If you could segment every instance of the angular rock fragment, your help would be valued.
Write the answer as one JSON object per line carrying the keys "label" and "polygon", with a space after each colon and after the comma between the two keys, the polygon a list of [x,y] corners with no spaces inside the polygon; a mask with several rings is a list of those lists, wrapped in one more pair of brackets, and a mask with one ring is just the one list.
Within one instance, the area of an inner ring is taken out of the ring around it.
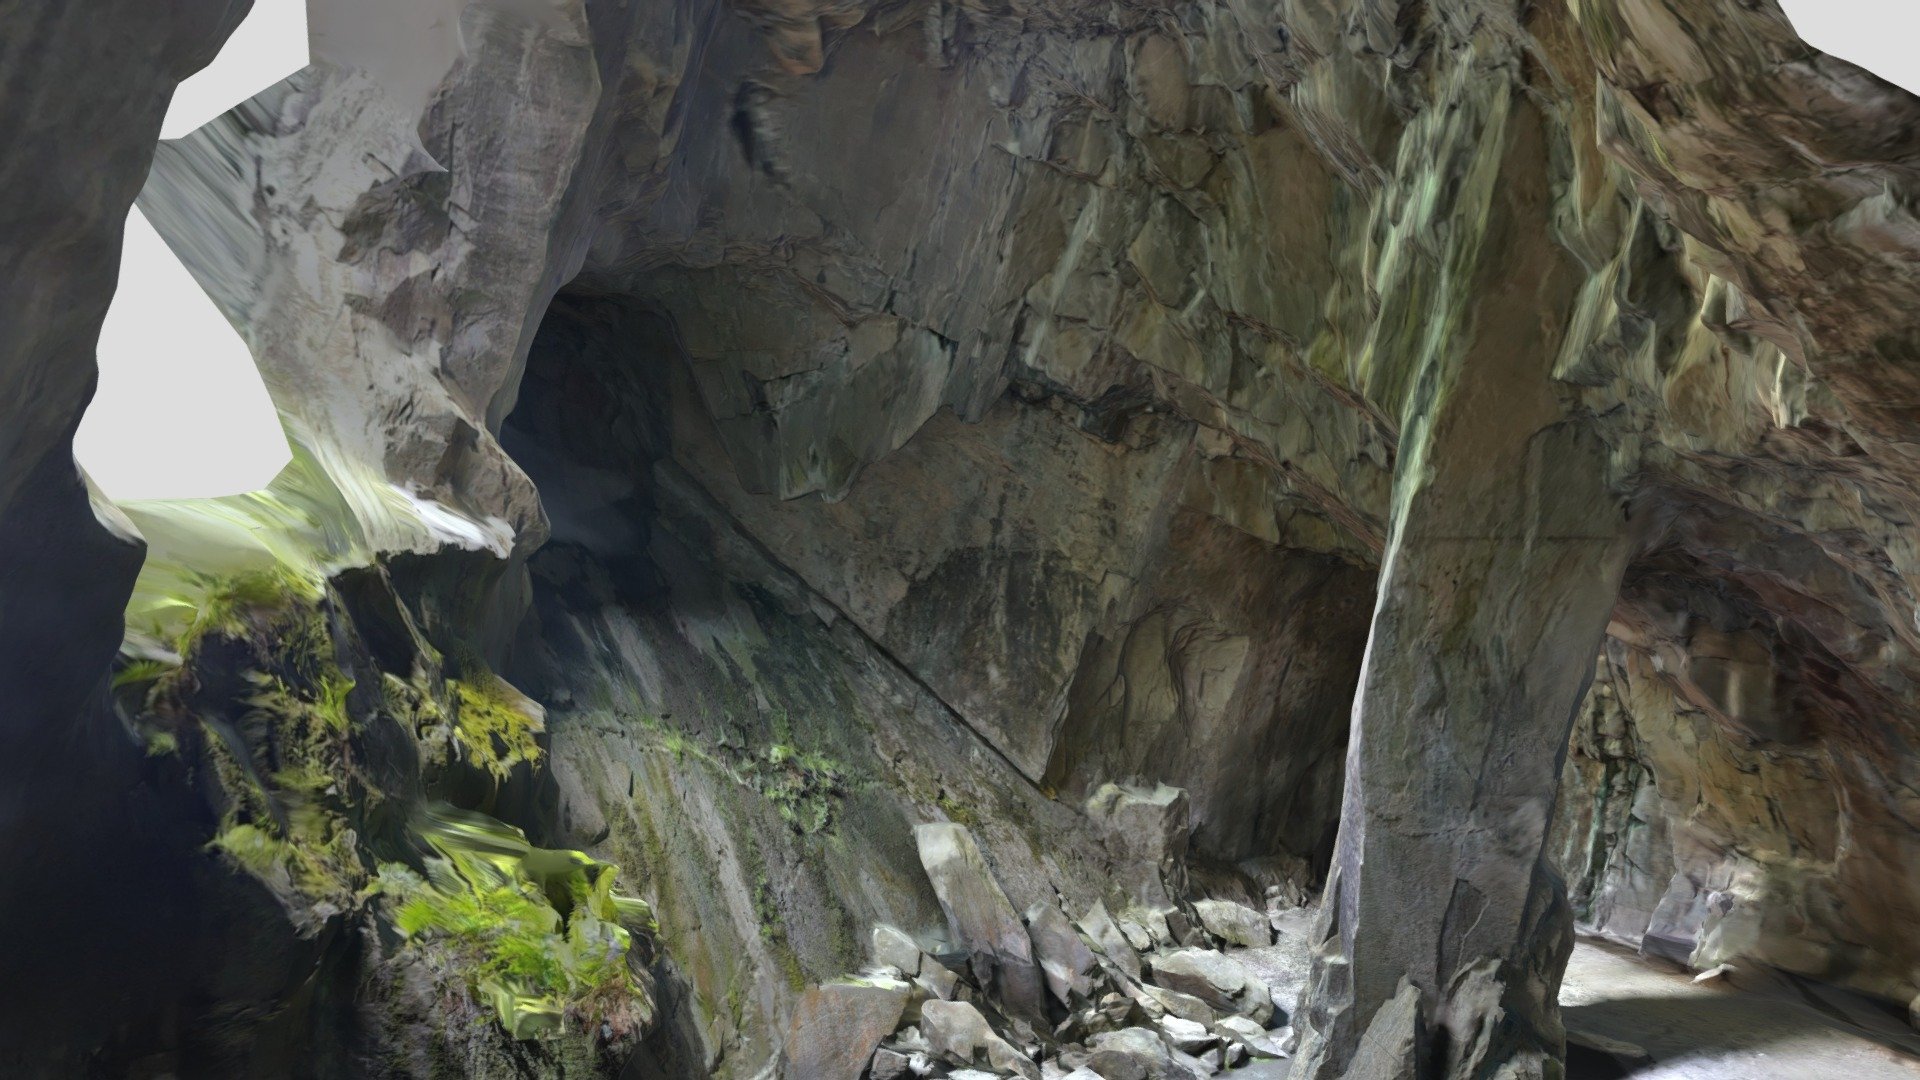
{"label": "angular rock fragment", "polygon": [[1109,783],[1097,789],[1085,804],[1087,815],[1101,832],[1111,863],[1113,880],[1134,902],[1151,909],[1170,910],[1186,892],[1185,862],[1191,834],[1190,806],[1186,791],[1163,784],[1150,789]]}
{"label": "angular rock fragment", "polygon": [[1184,1019],[1174,1016],[1166,1016],[1157,1023],[1169,1043],[1176,1048],[1191,1054],[1200,1054],[1219,1041],[1217,1036],[1203,1023]]}
{"label": "angular rock fragment", "polygon": [[920,969],[913,981],[931,996],[945,1001],[953,998],[959,977],[932,956],[922,955],[920,962]]}
{"label": "angular rock fragment", "polygon": [[1208,899],[1195,901],[1192,906],[1201,925],[1208,933],[1232,946],[1249,947],[1262,947],[1272,944],[1273,932],[1268,914],[1231,901]]}
{"label": "angular rock fragment", "polygon": [[922,1005],[921,1031],[935,1054],[948,1061],[961,1066],[986,1065],[1000,1071],[1016,1073],[1031,1080],[1039,1080],[1040,1070],[1034,1062],[994,1032],[978,1009],[965,1002],[928,1001]]}
{"label": "angular rock fragment", "polygon": [[1096,902],[1077,923],[1081,931],[1104,958],[1132,979],[1138,979],[1142,971],[1142,964],[1137,951],[1108,912],[1104,902]]}
{"label": "angular rock fragment", "polygon": [[870,1080],[902,1080],[914,1074],[911,1068],[911,1060],[909,1056],[890,1049],[880,1048],[875,1051],[869,1069]]}
{"label": "angular rock fragment", "polygon": [[1042,900],[1028,910],[1026,920],[1034,951],[1050,991],[1059,1002],[1070,1007],[1090,995],[1093,985],[1092,975],[1098,968],[1097,958],[1073,926],[1054,904]]}
{"label": "angular rock fragment", "polygon": [[915,831],[921,862],[946,915],[953,940],[969,953],[973,974],[982,989],[1007,1011],[1045,1022],[1046,1014],[1041,978],[1026,927],[993,876],[970,832],[962,825],[945,822],[919,825]]}
{"label": "angular rock fragment", "polygon": [[1150,961],[1153,979],[1159,986],[1194,996],[1217,1010],[1242,1015],[1262,1024],[1273,1015],[1273,1004],[1267,987],[1244,966],[1224,954],[1210,950],[1189,948],[1156,955]]}
{"label": "angular rock fragment", "polygon": [[874,926],[870,932],[869,956],[877,963],[893,967],[909,978],[918,974],[921,960],[921,951],[917,943],[903,931],[888,925],[880,924]]}
{"label": "angular rock fragment", "polygon": [[1094,1036],[1087,1067],[1107,1080],[1201,1080],[1210,1074],[1210,1070],[1188,1055],[1172,1050],[1157,1032],[1149,1029],[1136,1027]]}
{"label": "angular rock fragment", "polygon": [[1282,1045],[1279,1033],[1270,1031],[1250,1019],[1236,1015],[1218,1018],[1214,1026],[1215,1030],[1257,1056],[1267,1058],[1284,1058],[1288,1056]]}
{"label": "angular rock fragment", "polygon": [[1142,983],[1137,988],[1142,997],[1150,1001],[1163,1014],[1202,1024],[1211,1023],[1215,1016],[1215,1010],[1204,1001],[1190,994],[1152,984]]}

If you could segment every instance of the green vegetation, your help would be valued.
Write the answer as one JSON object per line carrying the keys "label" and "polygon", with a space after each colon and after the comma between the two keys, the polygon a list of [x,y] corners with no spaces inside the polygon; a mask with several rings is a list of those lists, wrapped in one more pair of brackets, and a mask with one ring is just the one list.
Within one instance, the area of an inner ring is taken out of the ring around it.
{"label": "green vegetation", "polygon": [[368,877],[353,823],[364,806],[380,797],[360,776],[352,746],[355,722],[348,703],[356,684],[338,665],[318,582],[279,567],[224,576],[188,574],[191,588],[158,605],[173,614],[169,644],[179,659],[136,659],[125,662],[113,681],[117,692],[138,695],[142,707],[134,721],[151,754],[173,753],[191,744],[217,782],[223,817],[209,848],[269,887],[304,930],[312,931],[331,914],[351,908]]}
{"label": "green vegetation", "polygon": [[453,733],[471,760],[483,766],[499,780],[505,780],[516,764],[537,762],[542,752],[536,738],[543,728],[534,710],[509,696],[510,692],[500,680],[489,673],[469,680],[448,679],[447,684],[456,704]]}
{"label": "green vegetation", "polygon": [[569,1025],[588,1027],[606,1023],[623,1032],[643,1026],[652,1011],[647,992],[627,961],[633,939],[624,923],[654,928],[646,903],[613,893],[618,868],[576,852],[533,848],[519,831],[482,816],[442,808],[433,812],[421,832],[437,854],[426,860],[425,876],[397,862],[381,865],[374,891],[391,899],[393,923],[436,977],[484,1001],[514,1038],[557,1036]]}
{"label": "green vegetation", "polygon": [[318,601],[320,591],[319,584],[303,573],[281,565],[227,575],[187,574],[192,589],[187,595],[168,598],[155,606],[192,612],[174,638],[174,650],[185,657],[201,639],[211,634],[238,639],[257,635],[262,629],[279,621],[285,614]]}
{"label": "green vegetation", "polygon": [[978,825],[978,816],[973,807],[966,802],[959,799],[943,787],[935,797],[935,803],[952,822],[972,828]]}
{"label": "green vegetation", "polygon": [[113,674],[111,685],[115,691],[151,684],[178,670],[179,664],[157,659],[134,659],[126,662]]}
{"label": "green vegetation", "polygon": [[301,821],[287,830],[293,839],[285,838],[266,825],[239,822],[228,825],[213,839],[211,847],[282,896],[296,895],[317,907],[325,904],[340,910],[351,904],[360,878],[352,831],[337,828],[337,819],[305,813]]}
{"label": "green vegetation", "polygon": [[782,743],[774,743],[760,757],[747,757],[739,769],[745,781],[774,805],[781,818],[797,833],[804,835],[823,832],[830,828],[838,801],[845,793],[845,770],[840,764],[819,753],[799,750]]}
{"label": "green vegetation", "polygon": [[[695,760],[714,767],[770,802],[783,821],[799,836],[832,831],[835,810],[848,789],[848,771],[841,763],[819,752],[799,749],[780,740],[758,751],[725,742],[710,751],[697,736],[644,715],[639,718],[640,727],[654,737],[658,746],[679,761]],[[789,727],[782,716],[774,721],[776,736],[782,737]]]}
{"label": "green vegetation", "polygon": [[[384,714],[414,732],[429,762],[458,755],[500,780],[541,756],[539,711],[476,660],[442,683],[429,674],[369,678],[341,651],[333,630],[344,616],[321,583],[284,568],[220,575],[180,574],[173,593],[148,605],[154,632],[122,666],[114,684],[153,751],[181,748],[212,777],[222,819],[208,849],[268,887],[306,934],[344,913],[379,912],[405,938],[407,962],[421,962],[445,991],[492,1013],[516,1039],[610,1029],[620,1036],[642,1031],[652,1011],[645,978],[628,962],[635,930],[654,930],[646,904],[614,894],[617,868],[577,852],[535,849],[519,831],[483,815],[444,808],[418,815],[386,802],[411,797],[405,788],[383,789],[368,764],[367,726]],[[431,853],[415,864],[374,861],[422,843]]]}

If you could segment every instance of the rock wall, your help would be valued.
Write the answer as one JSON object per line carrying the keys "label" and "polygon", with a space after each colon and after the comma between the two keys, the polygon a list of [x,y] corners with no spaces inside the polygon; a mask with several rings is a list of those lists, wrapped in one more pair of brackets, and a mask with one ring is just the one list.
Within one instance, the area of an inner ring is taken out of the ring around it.
{"label": "rock wall", "polygon": [[[885,921],[934,942],[945,924],[912,843],[916,824],[964,822],[1017,910],[1060,893],[1077,913],[1129,871],[1077,809],[1105,782],[1171,783],[1189,792],[1199,889],[1304,887],[1342,868],[1307,1016],[1337,1070],[1380,1008],[1416,1055],[1437,1025],[1486,1065],[1556,1054],[1557,861],[1588,927],[1702,965],[1742,957],[1906,1000],[1916,992],[1913,719],[1920,602],[1907,379],[1915,347],[1912,99],[1799,43],[1771,1],[1124,3],[574,1],[466,8],[460,60],[423,106],[358,71],[321,63],[159,154],[141,204],[252,344],[300,457],[267,494],[206,507],[132,507],[153,551],[132,608],[136,633],[194,575],[296,562],[325,577],[378,563],[435,651],[498,671],[546,707],[546,764],[468,802],[635,873],[662,923],[661,1027],[643,1051],[671,1075],[753,1076],[774,1058],[805,986],[854,967],[864,927]],[[30,531],[20,561],[73,567],[47,553],[50,535],[98,537],[57,444],[34,434],[12,500],[77,526]],[[89,638],[33,732],[59,731],[109,648],[106,601],[61,623]],[[86,308],[56,319],[30,304],[21,356],[84,350]],[[71,426],[82,394],[66,394],[8,433]],[[11,575],[0,621],[58,606]],[[1454,851],[1422,839],[1420,816],[1474,825]],[[80,31],[0,9],[0,23],[51,40]],[[101,236],[112,200],[79,207]],[[183,809],[186,848],[212,827]],[[523,1076],[551,1063],[489,1062]]]}
{"label": "rock wall", "polygon": [[[180,838],[166,823],[147,820],[138,749],[123,737],[106,702],[108,669],[142,551],[138,537],[117,509],[93,497],[71,454],[72,438],[95,383],[92,349],[113,292],[124,220],[144,180],[168,101],[176,85],[210,60],[249,6],[242,0],[46,5],[26,1],[0,3],[0,178],[9,193],[0,220],[0,655],[0,863],[7,867],[0,912],[14,988],[0,994],[0,1069],[18,1073],[44,1059],[71,1069],[99,1033],[86,1014],[174,996],[165,975],[193,966],[181,944],[198,922],[179,885]],[[111,986],[72,973],[118,966],[127,969]],[[129,892],[149,897],[142,911],[130,911]]]}

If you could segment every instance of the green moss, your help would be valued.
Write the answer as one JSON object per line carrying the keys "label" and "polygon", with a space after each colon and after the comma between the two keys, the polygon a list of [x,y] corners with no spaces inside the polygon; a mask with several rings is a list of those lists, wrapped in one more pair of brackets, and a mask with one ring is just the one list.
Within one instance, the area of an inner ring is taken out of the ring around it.
{"label": "green moss", "polygon": [[355,877],[347,868],[357,868],[352,834],[315,826],[313,821],[305,821],[305,829],[288,829],[301,840],[293,843],[267,826],[244,822],[230,824],[216,835],[210,846],[241,869],[281,894],[295,893],[312,902],[328,901],[341,908],[351,903],[356,887]]}
{"label": "green moss", "polygon": [[613,893],[618,868],[576,852],[533,848],[519,831],[479,815],[442,810],[422,830],[437,855],[427,860],[425,876],[397,862],[381,865],[375,890],[390,901],[393,924],[439,979],[457,985],[489,1005],[504,1028],[516,1038],[556,1037],[568,1030],[608,1023],[622,1030],[637,1030],[651,1016],[651,1000],[627,961],[633,939],[625,924],[652,925],[651,912],[643,902]]}
{"label": "green moss", "polygon": [[189,589],[184,595],[168,598],[158,606],[190,612],[174,639],[174,650],[185,657],[200,640],[212,633],[238,639],[256,634],[262,626],[278,621],[282,615],[318,600],[319,585],[303,573],[278,564],[268,569],[246,571],[229,575],[188,574]]}
{"label": "green moss", "polygon": [[943,787],[936,796],[935,801],[940,810],[953,822],[971,828],[978,824],[978,815],[971,806],[955,797]]}
{"label": "green moss", "polygon": [[536,762],[542,753],[536,737],[543,729],[537,715],[529,708],[514,700],[498,678],[488,674],[469,680],[448,679],[447,684],[454,697],[455,707],[453,732],[471,760],[483,766],[499,780],[504,780],[517,764]]}
{"label": "green moss", "polygon": [[818,753],[801,751],[782,743],[775,743],[767,748],[760,757],[748,757],[740,769],[747,783],[773,804],[782,819],[797,835],[811,835],[829,831],[833,823],[834,810],[845,793],[845,770],[840,764]]}
{"label": "green moss", "polygon": [[[266,883],[306,932],[357,906],[370,869],[359,853],[359,829],[368,807],[386,796],[360,772],[364,751],[355,747],[357,724],[350,703],[357,685],[339,665],[322,588],[290,570],[273,570],[221,577],[199,576],[189,616],[175,638],[180,664],[129,662],[121,670],[122,689],[144,688],[144,709],[134,722],[152,753],[173,752],[186,745],[216,782],[222,823],[208,846],[237,869]],[[381,694],[362,695],[369,706],[378,704]]]}
{"label": "green moss", "polygon": [[347,705],[347,696],[356,684],[328,663],[327,669],[312,679],[291,684],[280,675],[256,671],[246,673],[246,679],[256,688],[246,701],[256,714],[282,726],[301,729],[306,742],[347,734],[352,724]]}

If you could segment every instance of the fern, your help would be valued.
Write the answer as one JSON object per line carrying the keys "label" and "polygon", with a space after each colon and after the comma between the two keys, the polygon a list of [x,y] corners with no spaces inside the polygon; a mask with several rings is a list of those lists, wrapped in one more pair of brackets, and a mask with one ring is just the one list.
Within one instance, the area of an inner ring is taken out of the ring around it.
{"label": "fern", "polygon": [[111,684],[113,689],[118,690],[154,682],[177,670],[179,664],[157,659],[137,659],[126,662],[112,677]]}
{"label": "fern", "polygon": [[621,922],[652,919],[645,903],[613,894],[618,868],[578,853],[533,848],[519,831],[480,815],[440,810],[423,833],[438,855],[427,860],[425,876],[401,864],[382,864],[374,890],[396,902],[391,915],[396,929],[441,969],[491,1006],[501,1024],[518,1039],[557,1034],[568,1015],[596,1023],[614,1014],[651,1013],[647,995],[627,964],[632,935]]}

